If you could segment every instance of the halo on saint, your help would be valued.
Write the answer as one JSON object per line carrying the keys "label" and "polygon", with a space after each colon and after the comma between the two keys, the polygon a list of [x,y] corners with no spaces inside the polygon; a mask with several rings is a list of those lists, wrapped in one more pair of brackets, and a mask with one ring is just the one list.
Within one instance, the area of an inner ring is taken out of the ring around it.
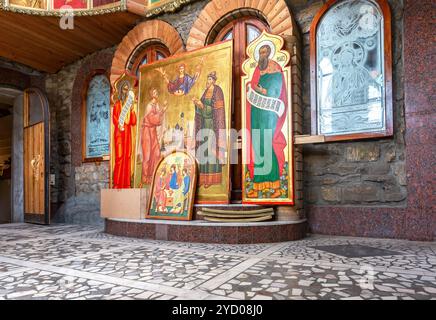
{"label": "halo on saint", "polygon": [[127,85],[128,87],[129,95],[131,91],[135,97],[137,93],[136,89],[138,81],[138,79],[126,71],[113,83],[112,88],[112,92],[111,96],[112,102],[114,102],[120,98],[122,94],[122,89]]}
{"label": "halo on saint", "polygon": [[269,40],[265,40],[263,41],[262,41],[257,45],[254,53],[254,57],[257,62],[259,62],[260,50],[261,48],[265,46],[269,46],[271,50],[271,53],[270,58],[274,57],[276,53],[276,48],[273,42]]}

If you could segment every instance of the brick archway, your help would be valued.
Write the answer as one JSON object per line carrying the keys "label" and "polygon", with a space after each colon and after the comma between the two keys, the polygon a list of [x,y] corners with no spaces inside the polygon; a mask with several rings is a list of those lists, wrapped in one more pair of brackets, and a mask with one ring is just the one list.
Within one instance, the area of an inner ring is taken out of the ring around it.
{"label": "brick archway", "polygon": [[140,23],[125,36],[115,52],[112,64],[110,80],[112,85],[124,72],[129,58],[136,48],[147,41],[156,40],[165,45],[169,50],[172,55],[179,53],[184,51],[183,41],[176,29],[166,22],[159,20],[151,20]]}
{"label": "brick archway", "polygon": [[207,42],[210,33],[218,23],[227,16],[230,20],[244,15],[244,10],[248,12],[258,12],[268,23],[273,33],[283,36],[297,36],[297,33],[294,20],[285,1],[283,0],[274,1],[258,0],[244,0],[240,1],[228,0],[212,0],[202,11],[191,29],[187,44],[187,50],[190,51],[203,47]]}

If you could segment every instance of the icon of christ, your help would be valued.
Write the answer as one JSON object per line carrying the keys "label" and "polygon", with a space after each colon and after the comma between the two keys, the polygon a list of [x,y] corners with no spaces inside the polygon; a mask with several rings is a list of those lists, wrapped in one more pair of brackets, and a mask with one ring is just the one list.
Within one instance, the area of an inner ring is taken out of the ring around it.
{"label": "icon of christ", "polygon": [[176,96],[183,96],[187,95],[195,84],[199,77],[200,77],[204,60],[202,59],[200,64],[196,66],[196,71],[193,77],[187,73],[186,69],[186,65],[182,63],[178,67],[178,74],[174,80],[170,80],[166,72],[163,68],[158,68],[157,70],[162,76],[167,84],[168,92]]}

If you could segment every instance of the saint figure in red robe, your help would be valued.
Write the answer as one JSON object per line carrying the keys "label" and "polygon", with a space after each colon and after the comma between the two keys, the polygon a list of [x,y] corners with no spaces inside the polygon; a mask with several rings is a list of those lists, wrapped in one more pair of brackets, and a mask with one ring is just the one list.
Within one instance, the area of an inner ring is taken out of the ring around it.
{"label": "saint figure in red robe", "polygon": [[141,181],[142,185],[152,183],[154,172],[161,158],[161,149],[157,130],[162,124],[165,113],[168,107],[168,103],[166,102],[161,106],[159,102],[159,91],[155,88],[150,91],[151,100],[146,107],[145,115],[142,120],[141,125],[141,136],[142,158],[142,177]]}
{"label": "saint figure in red robe", "polygon": [[113,175],[113,189],[120,189],[131,188],[131,169],[132,165],[131,160],[133,150],[132,139],[132,128],[136,126],[137,122],[136,114],[134,108],[136,98],[129,81],[125,81],[121,83],[119,97],[114,106],[113,114],[114,136],[115,159],[115,163]]}

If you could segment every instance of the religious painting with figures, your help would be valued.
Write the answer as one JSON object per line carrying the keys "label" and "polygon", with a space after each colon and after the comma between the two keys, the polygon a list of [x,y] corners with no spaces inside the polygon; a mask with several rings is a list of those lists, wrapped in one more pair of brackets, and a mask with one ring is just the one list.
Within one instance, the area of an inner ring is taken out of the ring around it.
{"label": "religious painting with figures", "polygon": [[154,176],[149,202],[149,208],[147,218],[179,220],[192,220],[192,210],[196,190],[197,172],[196,159],[184,152],[175,152],[164,159],[157,165]]}
{"label": "religious painting with figures", "polygon": [[243,202],[257,204],[294,204],[293,185],[293,147],[292,126],[290,68],[288,64],[290,60],[290,54],[283,50],[284,40],[279,36],[263,32],[259,38],[250,44],[247,49],[248,60],[243,63],[242,94],[243,126],[244,130],[243,143],[243,161],[244,165],[243,178]]}
{"label": "religious painting with figures", "polygon": [[199,177],[196,194],[198,203],[228,203],[230,186],[229,176],[230,172],[228,147],[230,136],[230,123],[232,80],[232,42],[228,41],[199,50],[174,57],[141,67],[140,72],[140,93],[137,135],[137,151],[134,184],[135,188],[145,188],[151,185],[154,172],[159,161],[165,156],[175,151],[185,150],[196,158],[199,165]]}
{"label": "religious painting with figures", "polygon": [[137,81],[136,77],[124,74],[116,81],[113,90],[111,118],[111,187],[115,189],[127,189],[131,188],[133,184],[134,162],[136,151],[137,106]]}

